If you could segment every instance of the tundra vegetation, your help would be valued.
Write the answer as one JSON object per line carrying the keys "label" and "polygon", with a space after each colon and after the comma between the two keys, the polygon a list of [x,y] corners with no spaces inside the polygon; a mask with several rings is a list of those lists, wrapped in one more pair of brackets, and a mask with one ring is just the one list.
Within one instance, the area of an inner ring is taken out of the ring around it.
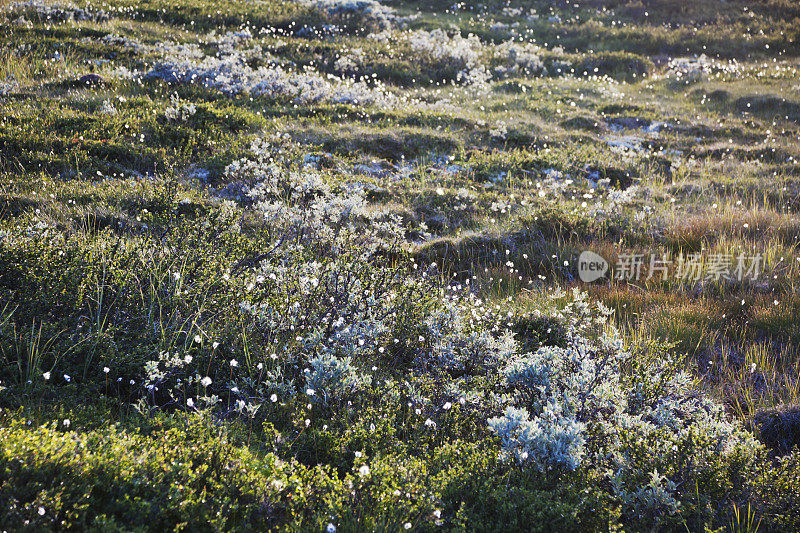
{"label": "tundra vegetation", "polygon": [[[477,3],[430,0],[80,0],[76,3],[2,0],[0,4],[0,526],[3,530],[152,531],[800,531],[800,76],[800,8],[793,0],[487,0]],[[610,272],[592,284],[580,281],[578,260],[585,249],[607,259]]]}

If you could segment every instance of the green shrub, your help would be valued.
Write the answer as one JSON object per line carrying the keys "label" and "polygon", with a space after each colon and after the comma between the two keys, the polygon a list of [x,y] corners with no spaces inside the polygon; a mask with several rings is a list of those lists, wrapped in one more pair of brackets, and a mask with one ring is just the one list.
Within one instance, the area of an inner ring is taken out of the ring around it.
{"label": "green shrub", "polygon": [[795,531],[800,530],[800,453],[796,452],[777,460],[774,464],[765,463],[763,468],[758,470],[753,479],[747,484],[757,516],[763,520],[764,529],[770,531]]}
{"label": "green shrub", "polygon": [[576,75],[593,76],[608,76],[617,80],[632,81],[646,77],[655,70],[654,64],[648,58],[627,52],[601,52],[589,55],[577,61],[574,66]]}
{"label": "green shrub", "polygon": [[[30,426],[29,421],[12,419],[8,412],[2,412],[4,423],[0,431],[0,502],[3,526],[10,529],[49,530],[83,530],[94,529],[160,531],[181,528],[198,531],[218,531],[236,529],[258,531],[303,520],[301,502],[309,503],[320,496],[316,490],[336,488],[336,483],[321,472],[292,466],[269,454],[260,457],[227,441],[219,429],[197,417],[187,419],[185,427],[157,428],[146,436],[114,426],[88,431],[73,431],[60,420],[40,427]],[[314,486],[329,483],[330,487]]]}

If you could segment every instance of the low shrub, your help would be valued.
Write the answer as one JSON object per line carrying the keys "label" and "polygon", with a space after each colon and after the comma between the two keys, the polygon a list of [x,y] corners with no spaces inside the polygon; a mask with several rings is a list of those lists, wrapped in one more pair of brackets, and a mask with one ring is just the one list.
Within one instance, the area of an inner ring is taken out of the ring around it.
{"label": "low shrub", "polygon": [[624,81],[633,81],[642,79],[654,71],[654,64],[647,58],[628,52],[599,52],[580,59],[574,64],[575,74],[579,76],[608,76],[614,79]]}

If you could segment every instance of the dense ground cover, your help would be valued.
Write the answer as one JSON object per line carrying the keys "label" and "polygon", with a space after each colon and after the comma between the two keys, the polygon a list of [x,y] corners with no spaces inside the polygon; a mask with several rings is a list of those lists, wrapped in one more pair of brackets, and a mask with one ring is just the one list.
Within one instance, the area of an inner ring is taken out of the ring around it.
{"label": "dense ground cover", "polygon": [[[69,4],[32,1],[3,3],[0,12],[0,523],[4,530],[595,531],[792,531],[800,528],[800,296],[800,79],[798,75],[800,8],[788,0],[683,2],[679,0],[468,3],[354,0],[149,1]],[[583,251],[595,252],[609,264],[606,276],[588,283],[579,274]]]}

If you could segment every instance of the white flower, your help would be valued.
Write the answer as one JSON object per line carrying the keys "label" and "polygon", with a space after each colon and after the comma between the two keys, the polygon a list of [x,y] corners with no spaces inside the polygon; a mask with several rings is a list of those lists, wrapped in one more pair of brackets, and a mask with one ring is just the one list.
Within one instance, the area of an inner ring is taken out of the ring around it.
{"label": "white flower", "polygon": [[49,380],[51,375],[50,372],[46,372],[42,374],[45,381]]}
{"label": "white flower", "polygon": [[407,529],[411,529],[412,525],[411,523],[407,522],[404,525],[404,529],[409,530]]}
{"label": "white flower", "polygon": [[336,527],[331,523],[329,523],[326,528],[326,533],[336,533]]}
{"label": "white flower", "polygon": [[270,401],[274,403],[277,402],[278,398],[276,394],[272,394],[270,397]]}
{"label": "white flower", "polygon": [[199,344],[200,343],[202,342],[202,338],[201,335],[198,334],[194,336],[194,342]]}
{"label": "white flower", "polygon": [[451,402],[447,402],[443,405],[443,409],[446,410],[447,410],[451,409],[452,405]]}
{"label": "white flower", "polygon": [[69,375],[65,374],[64,373],[64,377],[65,381],[69,382],[71,381],[71,377]]}
{"label": "white flower", "polygon": [[237,367],[238,365],[238,361],[236,359],[232,359],[230,362],[230,366],[233,367]]}
{"label": "white flower", "polygon": [[193,408],[194,406],[194,402],[192,398],[188,398],[186,402],[188,407]]}
{"label": "white flower", "polygon": [[370,468],[366,465],[362,465],[359,469],[359,475],[362,477],[368,476],[370,473]]}
{"label": "white flower", "polygon": [[71,422],[70,421],[69,419],[64,419],[63,424],[65,427],[69,427]]}
{"label": "white flower", "polygon": [[315,394],[315,390],[310,388],[309,387],[306,391],[306,394],[310,396],[316,395]]}
{"label": "white flower", "polygon": [[42,516],[45,514],[45,509],[43,507],[39,507],[38,509],[38,513],[41,517]]}
{"label": "white flower", "polygon": [[210,377],[206,376],[201,380],[201,384],[205,387],[207,387],[212,384],[212,380]]}
{"label": "white flower", "polygon": [[107,374],[110,372],[110,368],[108,367],[104,367],[103,370],[104,373]]}

